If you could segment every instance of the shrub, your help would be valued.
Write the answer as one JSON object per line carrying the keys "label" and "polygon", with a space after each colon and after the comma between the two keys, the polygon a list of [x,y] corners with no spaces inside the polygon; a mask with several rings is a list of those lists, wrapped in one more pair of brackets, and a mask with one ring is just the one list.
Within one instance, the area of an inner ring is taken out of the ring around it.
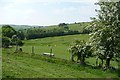
{"label": "shrub", "polygon": [[8,47],[10,44],[10,39],[7,37],[2,37],[2,47],[4,48],[8,48]]}

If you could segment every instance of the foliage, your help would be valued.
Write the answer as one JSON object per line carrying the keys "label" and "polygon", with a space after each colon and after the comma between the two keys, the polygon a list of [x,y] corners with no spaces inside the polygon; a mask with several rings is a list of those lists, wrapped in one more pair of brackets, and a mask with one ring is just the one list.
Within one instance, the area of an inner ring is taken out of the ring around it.
{"label": "foliage", "polygon": [[40,38],[49,37],[58,36],[69,35],[76,34],[80,33],[77,31],[67,30],[67,31],[62,28],[57,28],[59,27],[51,29],[46,29],[36,28],[26,29],[23,31],[26,38],[27,39],[31,39]]}
{"label": "foliage", "polygon": [[6,36],[7,37],[12,38],[12,36],[16,34],[16,33],[15,29],[8,25],[3,25],[2,28],[2,36]]}
{"label": "foliage", "polygon": [[13,37],[17,35],[13,35],[12,39],[11,40],[11,44],[9,45],[16,45],[16,44],[20,46],[24,46],[22,45],[24,44],[18,37],[16,38]]}
{"label": "foliage", "polygon": [[12,38],[12,42],[16,43],[18,39],[17,35],[13,35]]}
{"label": "foliage", "polygon": [[11,41],[10,40],[8,37],[2,37],[2,47],[4,48],[8,48],[8,46],[9,46]]}
{"label": "foliage", "polygon": [[118,2],[108,2],[100,1],[97,3],[100,7],[100,10],[96,10],[98,13],[98,19],[94,18],[93,25],[94,25],[93,28],[93,32],[91,38],[91,43],[93,46],[96,52],[96,54],[97,52],[99,57],[99,53],[102,53],[104,55],[106,62],[106,67],[109,67],[110,63],[110,61],[113,57],[114,55],[118,55],[120,52],[120,30],[119,32],[120,28],[120,8],[119,4],[120,6],[120,1]]}
{"label": "foliage", "polygon": [[8,47],[10,45],[18,45],[22,46],[23,44],[24,43],[20,40],[25,38],[24,37],[24,36],[22,31],[17,31],[12,27],[8,25],[3,25],[2,28],[2,44],[3,46],[1,47]]}
{"label": "foliage", "polygon": [[65,30],[69,30],[69,28],[67,24],[65,23],[59,23],[61,24],[57,25]]}
{"label": "foliage", "polygon": [[74,45],[70,47],[70,52],[72,53],[72,57],[71,58],[73,62],[75,60],[73,59],[75,55],[77,56],[80,61],[80,64],[83,64],[81,65],[85,64],[85,58],[90,56],[92,52],[91,51],[91,46],[86,43],[84,42],[86,41],[82,41],[76,40],[74,44],[72,44]]}
{"label": "foliage", "polygon": [[23,30],[18,30],[17,33],[17,35],[20,40],[24,40],[25,36]]}
{"label": "foliage", "polygon": [[47,37],[62,36],[67,35],[82,34],[87,34],[91,32],[91,29],[88,28],[88,25],[92,22],[80,22],[82,23],[71,24],[61,23],[57,25],[42,27],[43,28],[39,27],[41,28],[37,27],[33,28],[22,29],[17,32],[18,37],[22,40],[25,39],[29,40],[30,39],[42,38]]}
{"label": "foliage", "polygon": [[17,43],[19,46],[23,46],[24,43],[19,39],[18,39]]}
{"label": "foliage", "polygon": [[17,35],[13,35],[11,40],[12,42],[11,46],[12,45],[16,45],[16,51],[14,52],[18,52],[18,46],[23,46],[23,42],[19,39]]}

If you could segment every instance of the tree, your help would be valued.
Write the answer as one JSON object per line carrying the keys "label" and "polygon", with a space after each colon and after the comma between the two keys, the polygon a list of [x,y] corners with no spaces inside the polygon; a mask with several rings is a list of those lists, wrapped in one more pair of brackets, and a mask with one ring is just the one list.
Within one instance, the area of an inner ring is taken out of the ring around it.
{"label": "tree", "polygon": [[23,31],[21,30],[20,29],[17,33],[18,38],[22,40],[24,40],[25,36]]}
{"label": "tree", "polygon": [[8,47],[10,44],[10,39],[7,37],[2,37],[2,47],[4,48],[8,48]]}
{"label": "tree", "polygon": [[13,35],[12,38],[12,42],[15,43],[16,47],[15,53],[16,52],[18,51],[18,39],[17,35]]}
{"label": "tree", "polygon": [[2,36],[7,36],[5,37],[13,38],[11,37],[17,33],[15,30],[15,29],[8,25],[4,25],[3,27],[2,25]]}
{"label": "tree", "polygon": [[58,26],[66,30],[70,29],[69,28],[67,24],[65,23],[60,23]]}
{"label": "tree", "polygon": [[77,61],[80,60],[80,64],[83,65],[85,64],[85,58],[89,57],[90,56],[92,52],[91,51],[91,46],[83,41],[76,40],[72,46],[71,46],[69,50],[72,56],[71,55],[71,60],[74,61],[74,56],[77,56]]}
{"label": "tree", "polygon": [[100,10],[95,10],[98,12],[98,16],[97,20],[96,18],[94,18],[93,23],[94,24],[93,28],[93,32],[91,38],[91,43],[96,52],[94,53],[97,53],[98,57],[101,53],[103,54],[105,58],[106,64],[105,63],[106,68],[109,68],[110,67],[110,63],[111,59],[115,56],[113,55],[120,55],[120,30],[119,32],[120,28],[120,8],[119,4],[120,6],[120,1],[116,2],[108,2],[100,1],[96,4],[100,6]]}
{"label": "tree", "polygon": [[17,42],[18,46],[23,46],[24,43],[23,43],[19,38]]}

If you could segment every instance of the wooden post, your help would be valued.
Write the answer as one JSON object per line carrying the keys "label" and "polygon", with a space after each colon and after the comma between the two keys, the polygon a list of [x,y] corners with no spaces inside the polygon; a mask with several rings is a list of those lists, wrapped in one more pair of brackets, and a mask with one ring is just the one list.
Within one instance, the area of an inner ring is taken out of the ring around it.
{"label": "wooden post", "polygon": [[32,54],[34,54],[34,46],[32,46]]}
{"label": "wooden post", "polygon": [[16,48],[15,52],[18,52],[18,45],[16,40]]}
{"label": "wooden post", "polygon": [[52,46],[50,46],[50,52],[52,55],[53,48],[52,50]]}

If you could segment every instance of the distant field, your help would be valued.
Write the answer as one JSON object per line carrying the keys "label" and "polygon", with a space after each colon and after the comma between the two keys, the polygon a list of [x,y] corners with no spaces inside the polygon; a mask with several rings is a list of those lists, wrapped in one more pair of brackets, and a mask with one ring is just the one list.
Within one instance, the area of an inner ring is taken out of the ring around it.
{"label": "distant field", "polygon": [[[91,23],[89,22],[82,22],[78,23],[73,23],[66,25],[68,26],[70,30],[81,31]],[[53,25],[51,26],[43,28],[45,29],[49,29],[49,30],[60,26],[56,25]]]}
{"label": "distant field", "polygon": [[[7,24],[9,25],[15,29],[18,30],[22,29],[35,28],[39,28],[43,29],[41,28],[46,29],[50,29],[48,30],[59,27],[58,25],[60,24],[56,25],[45,26],[35,25],[16,25],[12,24],[14,25]],[[91,22],[80,22],[78,23],[69,23],[68,26],[70,30],[75,30],[79,31],[83,30],[83,28],[88,26],[90,23]],[[2,26],[4,25],[0,25],[0,29]]]}
{"label": "distant field", "polygon": [[71,35],[67,36],[55,37],[50,37],[46,38],[36,39],[25,41],[24,40],[25,44],[23,47],[23,51],[30,53],[31,53],[31,49],[33,49],[30,47],[34,46],[35,48],[35,53],[37,54],[41,54],[45,52],[50,52],[50,46],[49,46],[50,44],[53,48],[53,52],[55,55],[57,57],[65,59],[70,59],[70,53],[68,51],[69,46],[70,46],[75,39],[83,40],[87,41],[89,39],[89,35],[85,34],[84,35],[78,34],[80,35]]}

